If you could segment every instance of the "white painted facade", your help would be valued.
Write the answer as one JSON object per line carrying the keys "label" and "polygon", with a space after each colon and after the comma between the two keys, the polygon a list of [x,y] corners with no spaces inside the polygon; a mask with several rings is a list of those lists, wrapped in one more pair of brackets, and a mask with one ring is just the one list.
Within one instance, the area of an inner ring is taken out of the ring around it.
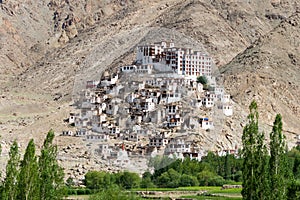
{"label": "white painted facade", "polygon": [[178,48],[174,47],[174,43],[160,42],[162,43],[157,43],[150,45],[145,45],[137,47],[137,62],[141,64],[154,64],[155,69],[162,71],[166,71],[163,69],[169,70],[168,67],[178,74],[196,78],[196,77],[201,76],[207,76],[209,79],[212,75],[212,58],[206,54],[198,51],[194,51],[190,49]]}
{"label": "white painted facade", "polygon": [[230,95],[228,94],[224,94],[222,98],[221,99],[222,103],[229,103],[230,101]]}
{"label": "white painted facade", "polygon": [[186,142],[184,141],[186,140],[180,139],[172,139],[167,145],[165,149],[165,154],[171,154],[176,153],[191,152],[191,144]]}
{"label": "white painted facade", "polygon": [[214,106],[214,98],[206,97],[205,96],[202,100],[203,107],[204,105],[206,108],[210,108]]}
{"label": "white painted facade", "polygon": [[222,109],[225,116],[232,116],[233,114],[233,106],[232,105],[224,104],[226,105],[222,105]]}
{"label": "white painted facade", "polygon": [[93,134],[89,135],[85,135],[86,141],[89,142],[105,142],[110,140],[108,139],[110,139],[108,135],[104,134]]}
{"label": "white painted facade", "polygon": [[149,146],[152,147],[165,147],[168,143],[169,142],[167,138],[164,137],[164,135],[159,134],[161,135],[157,135],[153,137],[149,138]]}
{"label": "white painted facade", "polygon": [[202,129],[206,130],[210,129],[214,129],[214,126],[213,121],[205,120],[204,119],[201,123],[201,125]]}

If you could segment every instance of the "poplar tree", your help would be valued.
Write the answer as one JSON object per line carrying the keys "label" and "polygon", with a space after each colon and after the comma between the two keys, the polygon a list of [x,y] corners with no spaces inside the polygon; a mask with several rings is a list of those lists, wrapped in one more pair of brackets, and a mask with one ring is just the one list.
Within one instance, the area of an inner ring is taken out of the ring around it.
{"label": "poplar tree", "polygon": [[270,155],[271,153],[270,162],[270,174],[271,184],[272,198],[280,200],[287,199],[287,181],[286,177],[287,173],[286,165],[287,163],[285,137],[282,133],[282,118],[280,114],[277,114],[277,115],[274,122],[272,131],[270,134]]}
{"label": "poplar tree", "polygon": [[258,124],[258,118],[257,103],[254,101],[252,101],[249,107],[250,111],[248,118],[249,122],[245,127],[243,131],[242,142],[243,145],[242,156],[244,160],[243,163],[243,186],[242,193],[243,199],[251,200],[262,199],[268,199],[269,192],[268,185],[268,173],[267,171],[268,163],[266,146],[264,144],[264,133],[259,133]]}
{"label": "poplar tree", "polygon": [[16,141],[14,141],[10,148],[9,157],[9,159],[6,168],[6,175],[3,186],[2,197],[1,199],[6,200],[13,200],[17,199],[17,183],[19,172],[19,166],[20,158],[19,149],[18,145]]}
{"label": "poplar tree", "polygon": [[63,191],[64,185],[63,176],[64,178],[63,169],[58,165],[57,158],[57,146],[53,144],[54,134],[53,130],[50,130],[47,135],[45,140],[41,151],[41,155],[39,159],[39,173],[40,184],[39,188],[40,190],[39,195],[40,195],[39,199],[48,200],[62,199],[64,193]]}
{"label": "poplar tree", "polygon": [[34,141],[35,140],[31,139],[27,147],[22,161],[21,162],[19,179],[18,180],[18,199],[29,200],[39,199],[38,192],[39,192],[38,187],[38,169],[37,158],[35,154],[35,146]]}

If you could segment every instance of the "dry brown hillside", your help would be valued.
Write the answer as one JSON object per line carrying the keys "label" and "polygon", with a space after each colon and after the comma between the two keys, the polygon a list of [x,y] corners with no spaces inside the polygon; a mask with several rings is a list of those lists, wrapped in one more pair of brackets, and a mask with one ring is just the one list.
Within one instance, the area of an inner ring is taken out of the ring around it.
{"label": "dry brown hillside", "polygon": [[[224,83],[237,105],[237,115],[230,123],[236,131],[231,132],[239,138],[243,123],[241,119],[245,118],[249,102],[254,98],[258,100],[264,127],[268,127],[278,112],[283,113],[284,126],[291,145],[295,142],[294,135],[299,134],[300,126],[299,89],[300,85],[299,62],[299,36],[299,9],[300,5],[298,0],[157,0],[150,1],[142,0],[107,0],[103,1],[87,0],[44,0],[36,1],[4,0],[0,7],[0,133],[4,142],[8,143],[17,138],[23,146],[32,137],[36,138],[36,142],[40,143],[46,131],[53,127],[58,133],[67,127],[62,120],[68,116],[73,92],[77,90],[83,80],[99,77],[102,71],[109,67],[114,67],[121,63],[126,64],[132,61],[136,45],[140,43],[166,39],[175,41],[181,45],[193,45],[210,53],[223,74]],[[69,142],[73,145],[80,144],[80,140],[75,139]],[[59,145],[69,145],[62,142],[58,137]]]}
{"label": "dry brown hillside", "polygon": [[221,68],[225,80],[225,84],[228,90],[238,104],[246,107],[252,99],[256,99],[259,103],[261,112],[261,117],[267,124],[271,125],[275,114],[280,112],[283,116],[284,128],[286,131],[295,135],[299,133],[300,125],[300,100],[299,96],[300,90],[300,59],[299,55],[300,49],[300,13],[296,13],[285,20],[265,36],[261,37],[250,46],[243,52],[235,57],[231,62]]}

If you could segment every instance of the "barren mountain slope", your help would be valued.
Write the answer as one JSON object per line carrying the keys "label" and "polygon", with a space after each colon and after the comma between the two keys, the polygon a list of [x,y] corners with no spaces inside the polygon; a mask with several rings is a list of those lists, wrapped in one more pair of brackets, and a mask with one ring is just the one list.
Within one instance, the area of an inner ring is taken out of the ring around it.
{"label": "barren mountain slope", "polygon": [[52,0],[32,1],[34,0],[20,1],[16,0],[10,1],[3,0],[3,2],[0,6],[0,63],[0,76],[2,87],[12,76],[16,76],[30,68],[35,62],[43,57],[48,52],[54,51],[79,34],[78,32],[83,31],[98,21],[102,20],[117,12],[126,5],[116,1],[106,1],[76,0],[71,1],[63,0]]}
{"label": "barren mountain slope", "polygon": [[264,122],[271,125],[277,112],[283,115],[284,129],[292,138],[294,134],[299,134],[300,126],[300,100],[299,96],[300,90],[300,13],[296,13],[279,25],[267,35],[261,38],[255,42],[249,47],[221,69],[224,73],[225,84],[227,89],[233,97],[234,101],[245,107],[249,104],[252,99],[256,99],[260,107],[261,117]]}
{"label": "barren mountain slope", "polygon": [[[157,36],[161,38],[168,38],[177,39],[175,32],[183,34],[197,42],[202,43],[204,47],[214,58],[217,65],[219,66],[228,62],[236,55],[244,50],[254,40],[260,36],[267,33],[285,17],[297,8],[290,5],[296,0],[290,2],[289,7],[279,4],[276,7],[275,4],[268,3],[261,5],[258,0],[248,3],[245,1],[233,1],[229,3],[226,1],[175,1],[153,1],[149,2],[139,1],[134,4],[127,4],[118,12],[113,13],[109,18],[103,18],[91,28],[83,32],[79,32],[78,36],[70,41],[64,46],[46,54],[44,58],[31,67],[29,71],[21,78],[29,84],[25,85],[32,89],[37,89],[32,83],[36,83],[49,93],[70,93],[70,91],[75,74],[84,70],[102,70],[110,65],[116,58],[120,57],[130,49],[133,51],[134,47],[147,35],[149,31],[161,27],[169,28],[169,32],[161,32],[157,31]],[[275,19],[266,17],[268,13],[278,13],[282,18]],[[256,11],[256,7],[264,7],[260,11]]]}
{"label": "barren mountain slope", "polygon": [[[48,10],[45,2],[37,1],[40,3],[32,3],[28,0],[28,4],[20,4],[14,1],[10,2],[4,2],[4,3],[0,5],[0,59],[0,80],[1,86],[12,76],[17,75],[25,69],[31,66],[37,58],[40,58],[45,51],[44,45],[51,32],[49,24],[51,23],[51,12]],[[37,10],[44,15],[39,15],[36,10]]]}

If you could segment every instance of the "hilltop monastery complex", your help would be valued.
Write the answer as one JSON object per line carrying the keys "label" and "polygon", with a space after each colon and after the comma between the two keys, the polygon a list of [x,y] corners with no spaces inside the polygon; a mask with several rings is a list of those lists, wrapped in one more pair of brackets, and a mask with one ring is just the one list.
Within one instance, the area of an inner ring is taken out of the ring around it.
{"label": "hilltop monastery complex", "polygon": [[[171,42],[160,42],[138,46],[136,52],[136,60],[133,65],[121,66],[117,69],[104,72],[99,80],[87,81],[86,88],[82,93],[76,105],[75,112],[70,113],[69,123],[77,128],[76,132],[64,131],[62,135],[81,137],[100,159],[107,160],[111,165],[120,166],[126,170],[126,166],[132,165],[132,158],[160,155],[165,155],[180,158],[189,157],[199,159],[208,152],[201,147],[201,134],[215,133],[214,108],[225,118],[230,118],[233,114],[233,108],[230,95],[225,93],[224,88],[216,84],[216,79],[212,74],[212,58],[204,53],[185,48],[178,48]],[[201,76],[205,77],[209,81],[203,85],[196,79]],[[231,149],[229,153],[236,153]],[[229,150],[223,149],[223,153]]]}

